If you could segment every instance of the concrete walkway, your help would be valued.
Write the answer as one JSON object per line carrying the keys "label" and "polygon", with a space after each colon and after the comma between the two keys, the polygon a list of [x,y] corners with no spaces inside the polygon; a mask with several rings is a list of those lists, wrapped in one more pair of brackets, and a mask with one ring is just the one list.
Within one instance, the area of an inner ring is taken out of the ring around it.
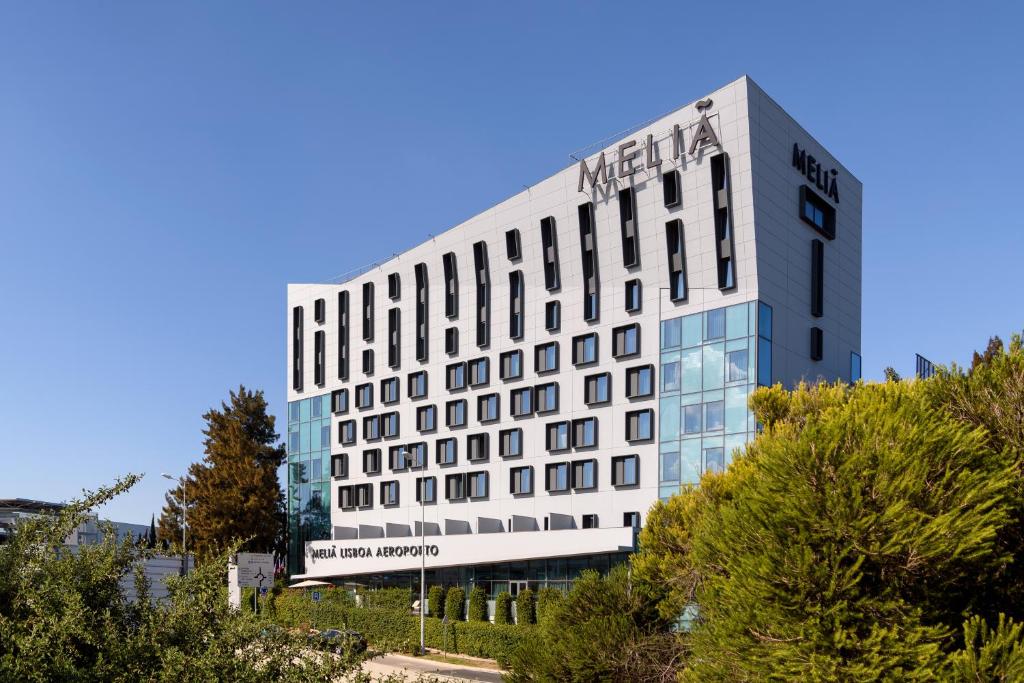
{"label": "concrete walkway", "polygon": [[389,654],[363,662],[363,671],[374,676],[404,673],[412,682],[420,675],[435,676],[444,681],[479,681],[489,683],[502,683],[502,672],[490,669],[451,664],[395,654]]}

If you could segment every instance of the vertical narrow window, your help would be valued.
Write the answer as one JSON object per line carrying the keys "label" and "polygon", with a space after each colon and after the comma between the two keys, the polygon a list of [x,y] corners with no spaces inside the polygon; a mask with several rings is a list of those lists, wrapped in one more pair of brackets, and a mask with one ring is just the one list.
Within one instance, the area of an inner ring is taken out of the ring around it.
{"label": "vertical narrow window", "polygon": [[302,391],[303,387],[303,347],[304,343],[303,324],[303,306],[298,306],[293,308],[292,319],[292,325],[293,329],[292,334],[293,355],[292,362],[292,386],[294,391]]}
{"label": "vertical narrow window", "polygon": [[718,288],[724,290],[736,287],[735,260],[735,247],[730,202],[731,194],[727,154],[721,153],[710,158],[716,237],[716,246],[718,281]]}
{"label": "vertical narrow window", "polygon": [[594,209],[592,201],[578,206],[583,282],[583,316],[585,321],[595,321],[599,316],[599,287],[597,267]]}
{"label": "vertical narrow window", "polygon": [[683,223],[679,218],[666,223],[666,232],[669,278],[670,299],[675,302],[687,300],[687,291],[685,261],[685,249]]}
{"label": "vertical narrow window", "polygon": [[325,299],[319,298],[314,301],[314,318],[316,323],[321,324],[325,323]]}
{"label": "vertical narrow window", "polygon": [[349,295],[347,291],[343,291],[338,293],[338,378],[342,380],[348,380],[349,376],[349,360],[350,356],[349,343]]}
{"label": "vertical narrow window", "polygon": [[391,300],[398,300],[400,297],[400,275],[397,273],[392,273],[388,275],[388,295]]}
{"label": "vertical narrow window", "polygon": [[454,327],[450,327],[445,329],[445,352],[449,355],[456,355],[458,352],[458,329]]}
{"label": "vertical narrow window", "polygon": [[476,343],[480,348],[489,345],[490,335],[490,288],[488,256],[486,243],[482,241],[473,245],[476,286]]}
{"label": "vertical narrow window", "polygon": [[415,344],[416,360],[422,362],[428,360],[428,277],[426,264],[421,263],[414,266],[416,291],[416,317]]}
{"label": "vertical narrow window", "polygon": [[510,337],[514,340],[522,339],[524,332],[524,314],[523,309],[524,287],[523,276],[522,271],[517,270],[509,273],[510,291],[509,322]]}
{"label": "vertical narrow window", "polygon": [[374,371],[374,353],[372,349],[365,349],[362,353],[362,370],[365,375],[372,375]]}
{"label": "vertical narrow window", "polygon": [[314,381],[317,386],[323,386],[326,379],[325,374],[325,332],[321,330],[317,330],[314,335]]}
{"label": "vertical narrow window", "polygon": [[363,310],[362,333],[364,341],[372,341],[374,336],[374,286],[372,282],[363,283],[362,292]]}
{"label": "vertical narrow window", "polygon": [[560,327],[560,303],[556,300],[546,302],[545,307],[545,330],[552,332],[559,331]]}
{"label": "vertical narrow window", "polygon": [[521,259],[522,255],[520,231],[515,228],[505,232],[507,256],[510,261],[517,261]]}
{"label": "vertical narrow window", "polygon": [[396,307],[388,310],[388,365],[392,368],[396,368],[400,366],[400,309]]}
{"label": "vertical narrow window", "polygon": [[812,250],[811,277],[811,314],[815,317],[822,317],[823,313],[823,292],[824,278],[823,274],[824,262],[824,245],[822,241],[818,239],[811,240]]}
{"label": "vertical narrow window", "polygon": [[664,206],[667,208],[672,208],[680,205],[681,201],[681,192],[680,177],[677,170],[667,171],[663,176],[663,188]]}
{"label": "vertical narrow window", "polygon": [[622,244],[623,264],[628,269],[639,265],[638,230],[636,215],[636,202],[635,191],[631,186],[619,191],[618,196],[619,202],[620,224]]}
{"label": "vertical narrow window", "polygon": [[816,326],[811,328],[810,355],[811,359],[815,361],[820,361],[823,357],[823,330]]}
{"label": "vertical narrow window", "polygon": [[625,282],[625,310],[628,312],[640,312],[642,305],[642,282],[638,279],[632,279]]}
{"label": "vertical narrow window", "polygon": [[545,277],[545,286],[548,291],[557,290],[560,286],[560,277],[556,226],[555,219],[549,216],[541,220],[541,225],[544,271]]}
{"label": "vertical narrow window", "polygon": [[443,255],[443,264],[445,283],[445,315],[449,318],[457,318],[459,305],[458,296],[458,287],[459,289],[456,257],[453,252],[448,252]]}
{"label": "vertical narrow window", "polygon": [[855,383],[862,379],[862,362],[860,354],[851,351],[850,358],[850,382]]}

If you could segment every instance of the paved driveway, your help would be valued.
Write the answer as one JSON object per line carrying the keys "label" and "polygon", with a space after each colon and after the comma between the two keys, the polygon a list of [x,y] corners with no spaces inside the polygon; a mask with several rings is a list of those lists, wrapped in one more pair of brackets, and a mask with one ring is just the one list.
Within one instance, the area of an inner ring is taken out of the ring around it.
{"label": "paved driveway", "polygon": [[447,664],[430,660],[392,654],[388,654],[363,663],[363,670],[374,675],[385,675],[405,672],[411,682],[420,674],[433,675],[445,681],[479,681],[489,683],[502,683],[502,673],[497,671],[473,667]]}

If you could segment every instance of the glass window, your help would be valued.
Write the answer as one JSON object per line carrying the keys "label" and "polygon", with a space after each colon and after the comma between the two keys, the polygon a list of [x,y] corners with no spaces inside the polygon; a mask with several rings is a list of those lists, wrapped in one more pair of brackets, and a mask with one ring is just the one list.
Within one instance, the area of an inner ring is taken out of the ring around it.
{"label": "glass window", "polygon": [[772,308],[763,302],[758,302],[758,319],[757,334],[762,337],[768,340],[772,340]]}
{"label": "glass window", "polygon": [[321,418],[322,404],[318,397],[311,400],[311,417],[316,418]]}
{"label": "glass window", "polygon": [[703,340],[702,326],[703,314],[694,314],[682,317],[682,347],[688,348],[700,345]]}
{"label": "glass window", "polygon": [[748,360],[748,351],[744,349],[726,352],[726,365],[727,381],[731,382],[747,380]]}
{"label": "glass window", "polygon": [[720,472],[724,470],[724,448],[719,447],[704,449],[705,467],[705,471],[710,472]]}
{"label": "glass window", "polygon": [[725,432],[730,433],[746,432],[747,428],[747,407],[748,389],[745,385],[744,386],[730,387],[725,390]]}
{"label": "glass window", "polygon": [[682,410],[683,434],[699,434],[702,430],[702,408],[701,404],[685,405]]}
{"label": "glass window", "polygon": [[716,309],[705,312],[705,324],[704,339],[709,340],[722,339],[725,335],[725,309]]}
{"label": "glass window", "polygon": [[678,482],[680,477],[680,454],[678,449],[679,445],[678,442],[673,442],[670,449],[662,451],[660,455],[661,461],[661,482]]}
{"label": "glass window", "polygon": [[698,484],[702,470],[701,455],[701,443],[700,439],[688,439],[681,442],[680,459],[680,482],[684,484]]}
{"label": "glass window", "polygon": [[728,339],[735,339],[745,337],[749,335],[748,326],[748,304],[744,303],[726,308],[726,330]]}
{"label": "glass window", "polygon": [[681,335],[682,325],[680,317],[661,322],[661,349],[667,349],[674,348],[679,346],[681,342]]}
{"label": "glass window", "polygon": [[675,360],[671,362],[663,363],[661,368],[662,372],[662,391],[667,393],[670,392],[676,392],[680,390],[681,382],[681,368],[679,360]]}
{"label": "glass window", "polygon": [[851,352],[850,365],[850,382],[854,383],[862,379],[861,360],[861,356],[855,352]]}
{"label": "glass window", "polygon": [[660,399],[660,439],[664,441],[674,440],[678,438],[679,430],[679,396],[673,396]]}
{"label": "glass window", "polygon": [[705,390],[722,388],[724,381],[724,344],[720,343],[704,345],[702,362],[703,368],[703,389]]}
{"label": "glass window", "polygon": [[772,383],[772,370],[771,341],[763,338],[759,337],[758,342],[757,367],[757,384],[763,386],[770,386]]}
{"label": "glass window", "polygon": [[305,399],[300,402],[300,421],[305,422],[310,420],[310,399]]}
{"label": "glass window", "polygon": [[296,401],[289,404],[289,422],[298,422],[300,419],[300,402]]}
{"label": "glass window", "polygon": [[724,401],[715,401],[704,404],[704,430],[709,431],[722,430],[724,426]]}
{"label": "glass window", "polygon": [[682,352],[682,372],[681,391],[684,393],[690,393],[702,391],[702,352],[701,347],[696,347]]}

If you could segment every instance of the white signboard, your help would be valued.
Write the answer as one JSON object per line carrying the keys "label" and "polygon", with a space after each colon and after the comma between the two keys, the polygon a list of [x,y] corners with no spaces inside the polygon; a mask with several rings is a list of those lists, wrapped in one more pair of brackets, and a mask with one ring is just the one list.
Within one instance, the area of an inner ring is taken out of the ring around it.
{"label": "white signboard", "polygon": [[[629,527],[605,528],[427,536],[425,540],[425,565],[430,568],[467,564],[488,563],[554,556],[586,555],[633,550],[633,529]],[[421,564],[421,540],[417,537],[395,537],[389,538],[355,539],[307,542],[305,550],[306,574],[291,578],[325,578],[357,574],[418,569]]]}
{"label": "white signboard", "polygon": [[274,577],[274,555],[267,553],[239,553],[234,562],[229,563],[229,577],[233,571],[237,573],[237,585],[241,587],[258,587],[272,585]]}

